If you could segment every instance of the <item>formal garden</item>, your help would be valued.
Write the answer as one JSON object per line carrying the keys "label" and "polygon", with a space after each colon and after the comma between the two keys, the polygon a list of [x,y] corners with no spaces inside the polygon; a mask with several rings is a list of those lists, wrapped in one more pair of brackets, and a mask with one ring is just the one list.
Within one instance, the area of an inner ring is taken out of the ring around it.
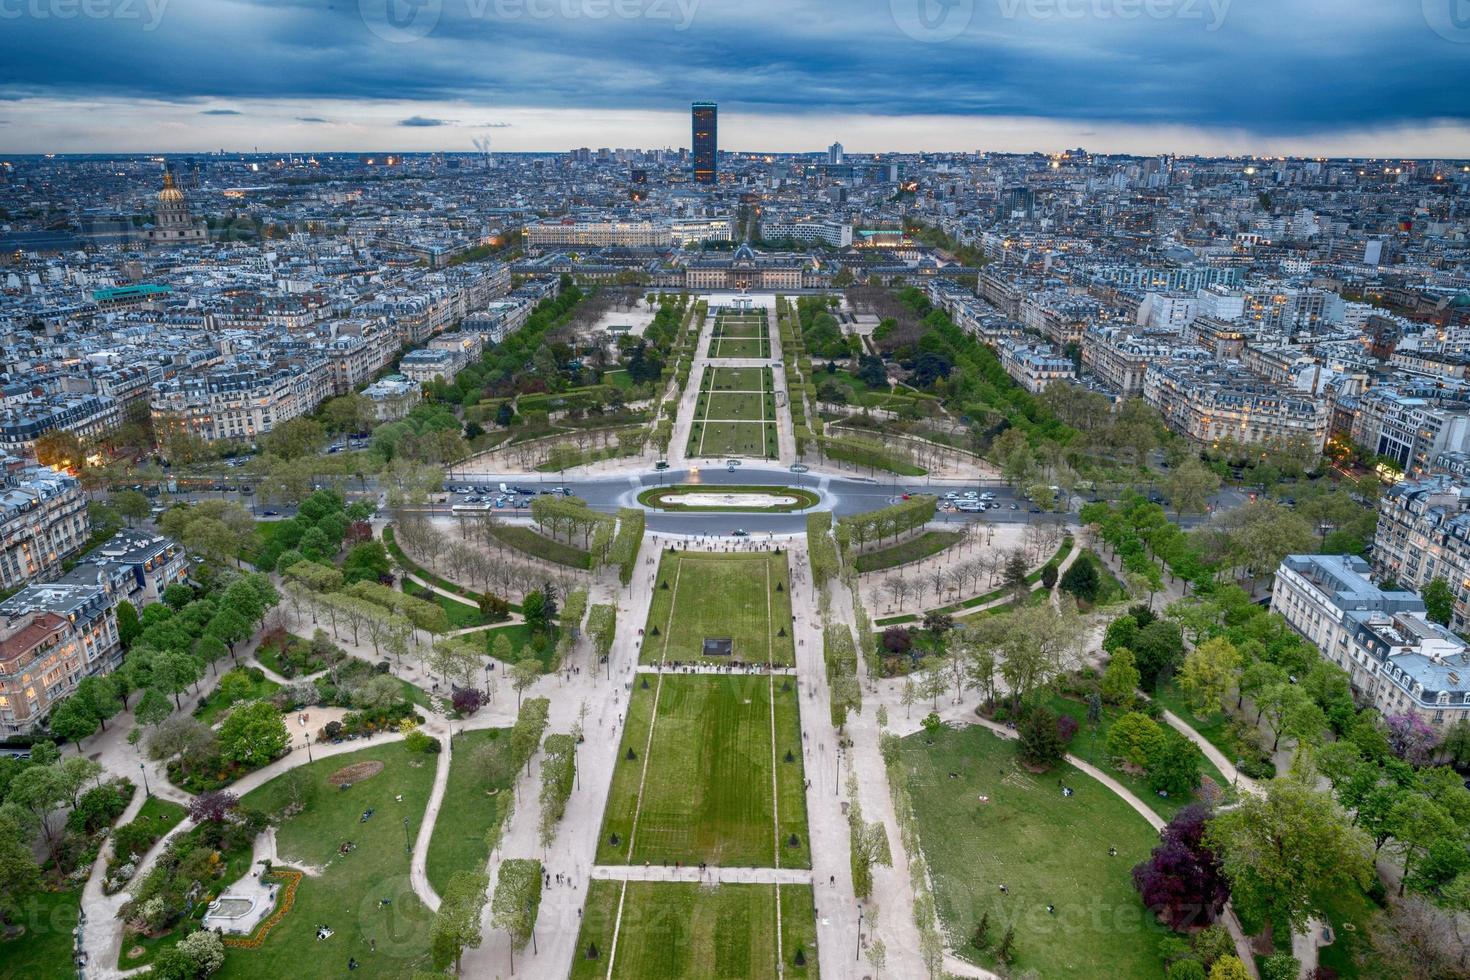
{"label": "formal garden", "polygon": [[[724,664],[731,663],[793,665],[794,645],[791,635],[790,573],[786,554],[777,551],[725,554],[670,550],[664,553],[658,567],[656,585],[643,638],[641,662],[647,664],[693,663]],[[705,640],[730,640],[730,649],[712,655],[705,650]]]}

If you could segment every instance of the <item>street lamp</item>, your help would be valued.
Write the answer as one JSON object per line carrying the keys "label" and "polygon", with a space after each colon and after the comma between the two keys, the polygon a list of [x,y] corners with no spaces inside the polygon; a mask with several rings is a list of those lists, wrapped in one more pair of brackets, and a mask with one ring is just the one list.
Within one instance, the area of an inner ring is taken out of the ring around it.
{"label": "street lamp", "polygon": [[411,853],[411,846],[409,838],[409,818],[405,815],[403,818],[403,825],[405,837],[405,849],[406,853]]}
{"label": "street lamp", "polygon": [[858,913],[858,921],[857,944],[855,954],[855,961],[861,960],[863,909],[859,904]]}
{"label": "street lamp", "polygon": [[303,733],[303,739],[307,750],[309,763],[315,762],[314,761],[311,750],[311,741],[309,733]]}
{"label": "street lamp", "polygon": [[140,761],[139,766],[145,788],[145,798],[151,797],[151,793],[148,782],[146,772],[146,764]]}

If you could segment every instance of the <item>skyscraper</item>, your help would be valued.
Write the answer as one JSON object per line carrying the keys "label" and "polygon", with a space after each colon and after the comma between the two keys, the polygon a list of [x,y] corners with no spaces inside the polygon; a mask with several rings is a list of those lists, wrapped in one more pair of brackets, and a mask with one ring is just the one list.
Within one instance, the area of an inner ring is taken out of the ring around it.
{"label": "skyscraper", "polygon": [[828,149],[827,153],[829,165],[843,165],[845,154],[843,145],[839,142],[834,142]]}
{"label": "skyscraper", "polygon": [[716,182],[718,139],[717,103],[709,102],[695,102],[692,106],[692,168],[695,181],[702,184],[712,184]]}

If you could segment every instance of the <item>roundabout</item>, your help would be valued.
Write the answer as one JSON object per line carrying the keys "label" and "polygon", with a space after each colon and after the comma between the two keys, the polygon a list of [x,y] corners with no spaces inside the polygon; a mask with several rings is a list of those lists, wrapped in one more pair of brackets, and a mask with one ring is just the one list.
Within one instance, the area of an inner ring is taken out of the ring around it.
{"label": "roundabout", "polygon": [[814,491],[790,487],[713,485],[676,485],[646,489],[638,494],[638,502],[648,508],[672,512],[756,512],[785,513],[805,510],[818,505],[821,499]]}

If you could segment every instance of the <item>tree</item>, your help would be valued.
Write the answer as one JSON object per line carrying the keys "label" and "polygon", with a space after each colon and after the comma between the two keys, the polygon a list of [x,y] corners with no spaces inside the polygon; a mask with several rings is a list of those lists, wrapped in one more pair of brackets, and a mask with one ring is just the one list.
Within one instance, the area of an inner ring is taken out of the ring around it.
{"label": "tree", "polygon": [[122,702],[119,695],[120,680],[113,675],[93,675],[84,678],[80,681],[72,697],[81,701],[100,724],[103,730],[106,731],[106,720],[111,718],[122,710]]}
{"label": "tree", "polygon": [[1200,784],[1200,773],[1203,761],[1202,753],[1188,738],[1169,727],[1161,726],[1162,738],[1148,758],[1148,786],[1156,792],[1164,792],[1172,796],[1187,796]]}
{"label": "tree", "polygon": [[1021,758],[1030,766],[1041,768],[1049,768],[1061,760],[1065,754],[1065,746],[1059,734],[1056,714],[1047,706],[1037,706],[1029,711],[1022,720],[1018,732]]}
{"label": "tree", "polygon": [[1110,756],[1140,768],[1146,768],[1150,759],[1154,758],[1164,740],[1164,733],[1159,724],[1140,712],[1128,712],[1116,720],[1108,730],[1107,747]]}
{"label": "tree", "polygon": [[508,933],[513,949],[522,949],[530,939],[536,920],[542,885],[542,872],[540,862],[528,859],[509,858],[502,861],[491,905],[492,926]]}
{"label": "tree", "polygon": [[1166,492],[1177,514],[1190,513],[1202,513],[1206,510],[1208,498],[1219,489],[1221,482],[1219,476],[1195,457],[1191,457],[1172,470],[1165,485]]}
{"label": "tree", "polygon": [[151,511],[151,504],[147,496],[139,491],[130,489],[111,494],[109,501],[116,511],[127,519],[130,526],[148,517]]}
{"label": "tree", "polygon": [[1206,840],[1221,856],[1236,906],[1259,922],[1287,921],[1294,930],[1300,930],[1332,892],[1367,886],[1372,874],[1367,838],[1352,826],[1329,796],[1292,780],[1276,779],[1267,784],[1265,795],[1247,794],[1237,808],[1217,815],[1206,832]]}
{"label": "tree", "polygon": [[1083,551],[1063,575],[1060,581],[1061,588],[1081,601],[1092,602],[1096,600],[1101,584],[1101,580],[1095,563],[1087,553]]}
{"label": "tree", "polygon": [[443,896],[431,927],[430,945],[434,968],[443,971],[453,964],[455,972],[459,972],[462,953],[465,948],[478,948],[482,940],[480,922],[489,884],[488,876],[484,873],[461,871],[452,876]]}
{"label": "tree", "polygon": [[12,922],[26,899],[41,887],[42,879],[40,870],[26,842],[29,836],[15,814],[0,806],[0,922]]}
{"label": "tree", "polygon": [[145,689],[134,709],[134,715],[138,722],[147,725],[157,725],[170,715],[173,710],[166,695],[156,687],[149,686]]}
{"label": "tree", "polygon": [[1140,680],[1140,674],[1136,667],[1133,653],[1125,647],[1119,647],[1112,654],[1100,682],[1100,694],[1110,704],[1119,705],[1132,702]]}
{"label": "tree", "polygon": [[200,794],[193,799],[189,806],[189,816],[197,823],[223,823],[239,807],[239,798],[232,793],[221,791],[213,791]]}
{"label": "tree", "polygon": [[511,667],[512,685],[517,695],[517,706],[519,710],[523,693],[536,683],[542,675],[540,662],[532,657],[528,657],[517,662]]}
{"label": "tree", "polygon": [[1235,684],[1241,661],[1238,649],[1225,637],[1216,637],[1205,641],[1187,654],[1178,677],[1178,683],[1196,716],[1206,716],[1221,709],[1225,697]]}
{"label": "tree", "polygon": [[119,638],[122,647],[126,650],[130,648],[134,639],[143,631],[139,621],[137,610],[130,602],[123,600],[118,605],[116,610]]}
{"label": "tree", "polygon": [[1375,915],[1369,927],[1369,941],[1379,966],[1377,975],[1405,980],[1443,980],[1470,975],[1470,944],[1465,941],[1466,929],[1470,927],[1470,916],[1463,910],[1455,911],[1439,908],[1421,897],[1411,895],[1390,904],[1386,910]]}
{"label": "tree", "polygon": [[211,975],[223,965],[225,958],[225,950],[221,937],[213,931],[201,929],[190,934],[175,947],[190,961],[193,967],[192,977],[203,977]]}
{"label": "tree", "polygon": [[98,718],[83,700],[73,696],[62,700],[53,708],[50,721],[50,728],[57,734],[76,743],[78,755],[81,753],[81,741],[95,733],[98,727]]}
{"label": "tree", "polygon": [[1441,578],[1435,578],[1425,585],[1421,593],[1421,597],[1426,607],[1426,616],[1430,621],[1443,625],[1450,623],[1454,605],[1454,595],[1446,581]]}
{"label": "tree", "polygon": [[1140,629],[1129,646],[1136,658],[1142,684],[1149,689],[1171,676],[1183,656],[1184,648],[1182,632],[1178,624],[1167,620],[1156,620]]}
{"label": "tree", "polygon": [[1422,765],[1428,762],[1439,739],[1438,733],[1413,712],[1406,712],[1402,714],[1391,715],[1384,719],[1387,729],[1387,735],[1390,747],[1396,755],[1413,765]]}
{"label": "tree", "polygon": [[1213,922],[1218,918],[1230,893],[1219,858],[1204,841],[1210,813],[1203,805],[1191,804],[1178,812],[1161,833],[1161,841],[1146,859],[1132,869],[1133,882],[1145,906],[1164,924],[1175,930],[1182,931]]}
{"label": "tree", "polygon": [[257,700],[237,708],[228,715],[219,730],[220,755],[222,759],[250,768],[257,768],[270,762],[282,754],[289,744],[290,736],[282,717],[271,703]]}
{"label": "tree", "polygon": [[1413,861],[1435,842],[1456,832],[1455,823],[1441,806],[1427,799],[1406,794],[1394,804],[1389,814],[1388,822],[1403,854],[1404,872],[1398,892],[1401,897],[1404,893],[1405,885],[1413,869]]}

